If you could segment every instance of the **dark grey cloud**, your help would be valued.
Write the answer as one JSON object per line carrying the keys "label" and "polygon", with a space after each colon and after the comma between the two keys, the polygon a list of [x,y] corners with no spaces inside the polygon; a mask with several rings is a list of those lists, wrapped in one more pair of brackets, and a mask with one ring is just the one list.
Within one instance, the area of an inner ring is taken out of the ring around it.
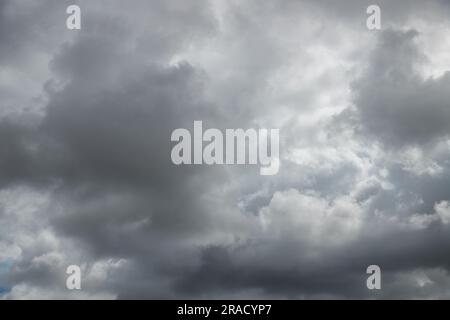
{"label": "dark grey cloud", "polygon": [[[426,78],[419,69],[433,59],[421,47],[430,30],[404,31],[414,20],[429,19],[432,32],[443,36],[444,3],[435,0],[420,19],[415,16],[424,8],[420,2],[381,3],[386,30],[375,33],[365,30],[365,3],[348,1],[339,6],[332,1],[259,3],[255,1],[203,3],[196,1],[132,1],[133,5],[117,1],[79,1],[83,18],[82,31],[66,31],[64,5],[51,1],[26,7],[6,0],[0,7],[0,37],[5,43],[0,59],[8,84],[1,92],[3,109],[0,129],[0,262],[9,268],[0,270],[0,295],[7,298],[440,298],[450,297],[445,285],[449,282],[448,191],[448,73]],[[254,167],[207,166],[177,167],[170,163],[170,133],[177,128],[191,128],[194,120],[203,120],[210,128],[280,127],[282,167],[276,177],[261,177]],[[77,263],[84,269],[83,291],[74,293],[64,289],[65,267]],[[378,263],[383,271],[383,290],[375,293],[366,289],[366,266]],[[32,77],[26,90],[18,86],[29,69]],[[45,11],[51,19],[42,19]]]}
{"label": "dark grey cloud", "polygon": [[405,145],[434,143],[438,139],[446,139],[449,133],[450,107],[448,94],[450,86],[449,72],[437,78],[423,79],[419,72],[420,65],[426,58],[414,41],[419,35],[417,31],[398,31],[388,30],[383,33],[363,75],[354,85],[355,102],[362,130],[384,143],[394,147],[401,147]]}

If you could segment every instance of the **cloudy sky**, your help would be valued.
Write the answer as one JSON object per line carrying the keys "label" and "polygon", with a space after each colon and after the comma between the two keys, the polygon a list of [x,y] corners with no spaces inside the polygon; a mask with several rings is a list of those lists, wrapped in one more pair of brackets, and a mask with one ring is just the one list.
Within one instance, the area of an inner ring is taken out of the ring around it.
{"label": "cloudy sky", "polygon": [[[131,0],[62,1],[0,0],[0,299],[254,298],[362,298],[450,298],[450,44],[450,0],[378,1],[382,17],[382,30],[368,30],[366,9],[373,1],[347,0],[262,1],[254,0]],[[207,128],[280,128],[280,169],[276,176],[260,176],[258,166],[174,166],[170,160],[171,132],[177,128],[192,128],[194,120],[201,120]],[[82,267],[82,290],[66,290],[66,268],[73,263]],[[66,7],[75,3],[82,9],[82,30],[66,29]],[[382,290],[368,290],[366,268],[374,263],[382,269]]]}

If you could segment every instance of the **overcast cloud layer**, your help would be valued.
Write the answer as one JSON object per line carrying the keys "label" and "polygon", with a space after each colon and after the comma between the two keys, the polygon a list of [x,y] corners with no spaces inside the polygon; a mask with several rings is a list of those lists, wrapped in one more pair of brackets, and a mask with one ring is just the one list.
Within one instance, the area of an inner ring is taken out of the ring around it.
{"label": "overcast cloud layer", "polygon": [[[0,5],[0,299],[63,298],[72,299],[195,298],[450,298],[450,29],[450,1],[378,1],[382,11],[382,31],[371,31],[366,28],[366,8],[372,1],[152,0],[41,1],[1,0]],[[171,132],[177,128],[192,128],[194,119],[211,128],[279,128],[281,166],[277,176],[259,176],[259,166],[174,166],[170,160]],[[67,265],[78,264],[83,269],[82,291],[68,291],[65,286]],[[75,2],[82,8],[82,30],[72,31],[66,29],[66,7]],[[368,291],[366,268],[374,263],[382,269],[382,290]]]}

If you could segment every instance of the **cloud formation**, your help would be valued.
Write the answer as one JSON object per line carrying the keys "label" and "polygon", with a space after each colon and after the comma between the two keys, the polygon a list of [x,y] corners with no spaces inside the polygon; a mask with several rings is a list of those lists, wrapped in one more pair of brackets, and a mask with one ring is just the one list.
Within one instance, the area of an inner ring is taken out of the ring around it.
{"label": "cloud formation", "polygon": [[[449,122],[450,62],[445,53],[450,47],[447,2],[435,0],[426,5],[418,1],[382,2],[383,31],[367,31],[364,2],[349,0],[338,6],[334,1],[219,1],[203,3],[192,1],[78,1],[82,9],[82,31],[70,31],[65,28],[65,9],[70,3],[49,0],[26,6],[23,1],[3,1],[0,5],[0,115],[0,297],[5,299],[62,298],[72,299],[183,298],[449,298],[450,202]],[[174,166],[170,159],[172,130],[191,127],[194,120],[202,120],[208,127],[223,128],[279,127],[281,168],[276,176],[260,176],[258,168],[249,166]],[[69,291],[65,288],[66,266],[80,264],[83,272],[83,291]],[[377,263],[383,271],[382,290],[376,292],[366,289],[366,267]]]}

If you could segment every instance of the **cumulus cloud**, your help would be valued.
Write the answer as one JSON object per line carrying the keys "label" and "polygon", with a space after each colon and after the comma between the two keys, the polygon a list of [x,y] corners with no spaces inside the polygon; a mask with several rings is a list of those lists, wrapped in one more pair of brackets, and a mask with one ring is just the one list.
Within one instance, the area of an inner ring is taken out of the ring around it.
{"label": "cumulus cloud", "polygon": [[[23,1],[3,1],[0,7],[0,51],[0,113],[0,297],[8,299],[246,298],[448,298],[450,233],[449,214],[449,77],[450,63],[442,52],[447,45],[439,40],[448,34],[448,4],[434,0],[422,16],[423,2],[382,2],[383,30],[374,32],[365,29],[365,3],[349,0],[339,6],[333,1],[280,1],[264,4],[257,1],[131,1],[98,1],[79,1],[83,18],[82,31],[70,31],[65,28],[65,2],[46,1],[27,6]],[[177,128],[191,128],[193,120],[202,120],[208,127],[223,128],[279,127],[281,168],[277,176],[263,177],[252,166],[175,166],[170,162],[171,132]],[[366,268],[373,263],[382,267],[384,289],[378,292],[366,290]],[[65,289],[66,266],[79,264],[83,275],[81,292]]]}
{"label": "cumulus cloud", "polygon": [[394,148],[409,145],[420,145],[436,142],[437,139],[448,139],[450,114],[448,90],[450,86],[450,73],[446,73],[438,78],[423,79],[419,69],[426,58],[414,40],[420,35],[416,30],[400,31],[388,30],[382,34],[363,75],[354,83],[355,98],[359,119],[362,130],[370,134],[372,138],[381,140],[385,144]]}

